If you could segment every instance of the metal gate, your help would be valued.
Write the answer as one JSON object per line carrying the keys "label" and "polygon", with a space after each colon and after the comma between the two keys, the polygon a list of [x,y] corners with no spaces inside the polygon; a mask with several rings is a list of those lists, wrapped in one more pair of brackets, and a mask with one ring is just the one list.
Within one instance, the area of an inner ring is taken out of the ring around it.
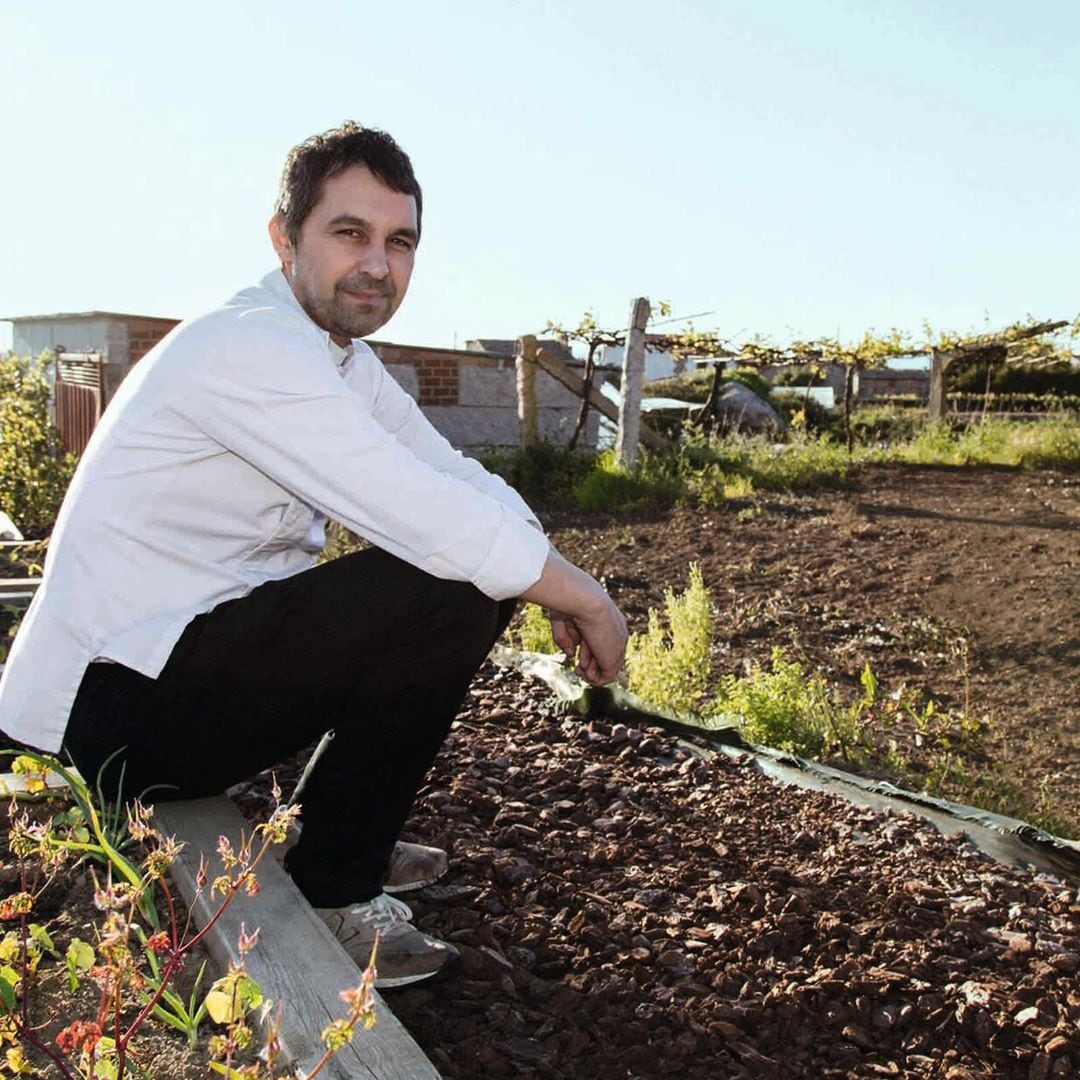
{"label": "metal gate", "polygon": [[104,401],[104,367],[101,355],[96,353],[58,353],[56,364],[56,419],[64,448],[77,455],[83,451],[102,413]]}

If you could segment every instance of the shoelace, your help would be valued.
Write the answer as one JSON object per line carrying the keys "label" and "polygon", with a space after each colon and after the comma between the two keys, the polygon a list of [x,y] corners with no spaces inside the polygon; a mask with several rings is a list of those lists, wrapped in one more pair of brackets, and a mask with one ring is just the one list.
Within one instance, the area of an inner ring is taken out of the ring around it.
{"label": "shoelace", "polygon": [[386,931],[401,923],[410,921],[412,917],[411,908],[404,902],[385,893],[381,893],[370,901],[353,906],[351,913],[361,918],[363,922],[370,924],[380,931]]}

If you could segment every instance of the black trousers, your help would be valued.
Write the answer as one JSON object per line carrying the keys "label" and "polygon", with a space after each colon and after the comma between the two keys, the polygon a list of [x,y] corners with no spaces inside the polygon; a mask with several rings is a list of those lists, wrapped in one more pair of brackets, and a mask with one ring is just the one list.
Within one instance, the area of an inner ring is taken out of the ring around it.
{"label": "black trousers", "polygon": [[[190,622],[158,678],[150,679],[119,664],[89,664],[71,713],[64,746],[83,776],[92,782],[100,775],[105,794],[129,800],[148,791],[145,801],[208,796],[277,763],[332,730],[332,740],[309,766],[297,798],[302,808],[303,834],[285,864],[312,906],[333,907],[364,901],[379,894],[389,858],[419,787],[450,727],[470,682],[512,614],[516,601],[494,602],[470,584],[437,579],[380,550],[369,548],[258,588],[245,597],[226,602]],[[120,755],[102,772],[105,761],[119,749]]]}

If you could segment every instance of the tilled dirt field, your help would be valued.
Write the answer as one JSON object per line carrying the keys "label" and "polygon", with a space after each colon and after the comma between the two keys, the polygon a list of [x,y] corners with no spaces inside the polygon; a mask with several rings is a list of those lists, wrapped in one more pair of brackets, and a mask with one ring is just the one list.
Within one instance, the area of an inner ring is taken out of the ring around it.
{"label": "tilled dirt field", "polygon": [[449,880],[414,895],[418,925],[458,944],[462,968],[438,985],[394,992],[389,1002],[446,1077],[765,1077],[1071,1077],[1080,1065],[1080,895],[1075,887],[986,861],[966,840],[947,840],[912,815],[862,811],[830,796],[777,785],[762,776],[748,759],[700,758],[660,735],[556,714],[516,672],[487,671],[458,721],[412,820],[413,835],[452,851]]}
{"label": "tilled dirt field", "polygon": [[943,795],[1020,816],[1036,815],[1055,832],[1080,838],[1080,484],[1078,476],[997,469],[952,469],[862,467],[847,491],[765,497],[751,505],[715,511],[687,509],[625,521],[552,515],[548,528],[563,553],[604,580],[637,629],[643,629],[646,608],[662,606],[665,588],[685,589],[688,563],[697,561],[717,607],[713,674],[742,673],[751,662],[767,665],[773,646],[854,695],[860,670],[868,663],[888,694],[904,688],[936,703],[951,720],[922,733],[909,727],[874,733],[879,760],[891,744],[906,772],[891,778],[919,788],[930,774]]}

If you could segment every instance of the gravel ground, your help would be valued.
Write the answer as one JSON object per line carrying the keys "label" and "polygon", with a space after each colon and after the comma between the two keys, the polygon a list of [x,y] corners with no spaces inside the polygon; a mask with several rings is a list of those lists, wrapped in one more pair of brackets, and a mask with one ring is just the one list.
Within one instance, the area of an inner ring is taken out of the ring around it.
{"label": "gravel ground", "polygon": [[446,1078],[557,1077],[609,1080],[680,1075],[691,1078],[796,1077],[1074,1077],[1080,1065],[1080,902],[1078,890],[1055,879],[991,862],[963,838],[947,839],[909,812],[879,813],[857,808],[833,796],[778,785],[758,772],[750,758],[701,757],[664,735],[557,713],[541,685],[491,665],[481,673],[409,822],[410,838],[444,846],[451,852],[451,872],[444,881],[410,897],[417,924],[461,949],[461,967],[437,984],[392,992],[387,1000]]}
{"label": "gravel ground", "polygon": [[414,908],[420,926],[454,941],[463,952],[461,971],[438,986],[401,991],[390,1002],[446,1077],[779,1077],[916,1076],[1071,1077],[1080,1064],[1080,894],[1058,881],[987,861],[968,841],[946,839],[910,813],[876,813],[852,807],[837,798],[778,785],[759,774],[750,759],[700,758],[664,736],[556,714],[532,685],[514,672],[489,669],[474,690],[411,821],[414,834],[452,851],[449,880],[418,895]]}

